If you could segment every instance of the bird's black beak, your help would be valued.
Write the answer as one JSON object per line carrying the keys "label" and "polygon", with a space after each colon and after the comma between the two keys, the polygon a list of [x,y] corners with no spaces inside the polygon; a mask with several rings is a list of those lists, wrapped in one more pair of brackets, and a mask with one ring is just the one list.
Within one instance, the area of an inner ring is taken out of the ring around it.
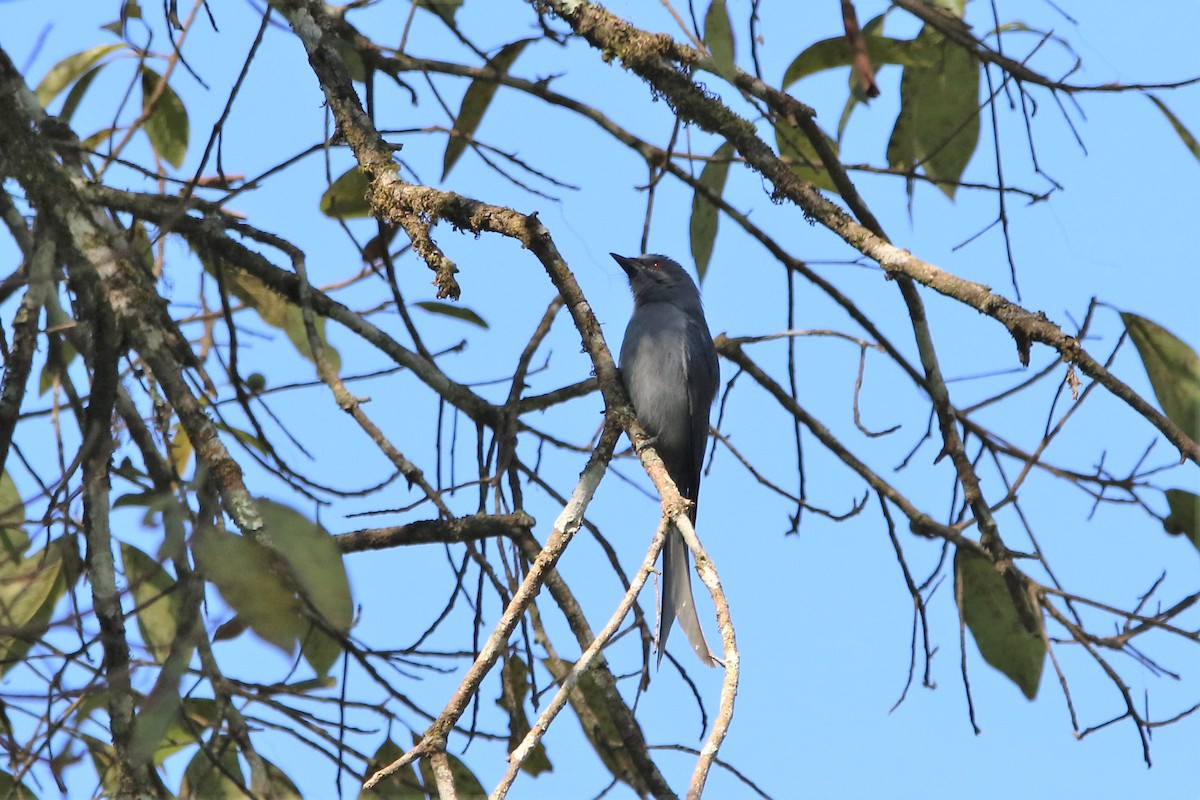
{"label": "bird's black beak", "polygon": [[629,278],[632,279],[636,271],[637,266],[636,259],[619,255],[615,253],[610,253],[610,255],[621,267],[626,273]]}

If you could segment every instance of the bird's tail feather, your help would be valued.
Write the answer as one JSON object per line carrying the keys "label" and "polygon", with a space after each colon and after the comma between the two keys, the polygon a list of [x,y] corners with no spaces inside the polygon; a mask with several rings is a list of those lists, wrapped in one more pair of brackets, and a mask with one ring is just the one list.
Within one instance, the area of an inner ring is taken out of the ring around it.
{"label": "bird's tail feather", "polygon": [[668,534],[663,550],[663,584],[660,614],[659,664],[660,664],[673,621],[677,618],[697,657],[707,666],[714,666],[718,663],[709,649],[702,630],[692,592],[690,562],[687,545],[681,533],[673,528]]}

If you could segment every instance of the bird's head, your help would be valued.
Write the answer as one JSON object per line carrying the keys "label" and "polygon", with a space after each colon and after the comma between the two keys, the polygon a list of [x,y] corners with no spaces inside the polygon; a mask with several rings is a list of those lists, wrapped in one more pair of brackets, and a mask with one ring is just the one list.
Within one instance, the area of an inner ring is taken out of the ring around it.
{"label": "bird's head", "polygon": [[683,267],[671,258],[657,254],[646,254],[636,257],[627,257],[609,253],[627,274],[636,305],[655,302],[669,302],[683,305],[699,303],[700,295],[695,283]]}

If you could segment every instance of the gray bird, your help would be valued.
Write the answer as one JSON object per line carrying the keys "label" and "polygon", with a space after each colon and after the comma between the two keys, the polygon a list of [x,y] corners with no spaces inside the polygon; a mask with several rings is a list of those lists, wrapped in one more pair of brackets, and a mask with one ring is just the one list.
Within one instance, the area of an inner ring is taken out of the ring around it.
{"label": "gray bird", "polygon": [[[649,254],[634,258],[610,254],[628,275],[635,306],[622,343],[620,365],[623,379],[636,413],[682,496],[694,502],[688,516],[695,523],[702,464],[707,442],[709,415],[719,381],[718,358],[703,312],[699,289],[681,265],[666,256]],[[663,548],[662,591],[660,618],[659,663],[674,619],[678,620],[696,655],[709,667],[717,664],[705,641],[693,598],[689,554],[681,533],[672,527]]]}

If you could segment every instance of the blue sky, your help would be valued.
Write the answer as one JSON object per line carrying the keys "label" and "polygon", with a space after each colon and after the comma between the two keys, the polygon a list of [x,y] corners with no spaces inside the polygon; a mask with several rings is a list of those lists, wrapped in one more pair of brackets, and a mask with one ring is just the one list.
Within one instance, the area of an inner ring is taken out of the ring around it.
{"label": "blue sky", "polygon": [[[945,580],[930,601],[936,691],[914,687],[894,713],[907,670],[912,606],[876,503],[843,524],[807,514],[798,536],[785,536],[789,504],[761,487],[721,448],[704,488],[699,528],[730,598],[744,668],[735,721],[721,756],[775,797],[1195,796],[1195,718],[1155,731],[1150,771],[1128,721],[1076,741],[1052,669],[1033,703],[966,645],[980,736],[967,721],[952,583]],[[1102,304],[1088,348],[1103,360],[1121,332],[1117,309],[1143,313],[1200,349],[1194,233],[1199,167],[1153,104],[1137,94],[1085,94],[1062,100],[1084,143],[1078,144],[1050,96],[1038,91],[1033,128],[1039,163],[1065,189],[1035,207],[1010,203],[1010,226],[1024,304],[1070,329],[1095,296]],[[442,188],[540,215],[571,265],[615,348],[631,307],[626,285],[606,253],[637,251],[645,207],[645,168],[637,157],[598,138],[592,124],[501,89],[479,133],[482,138],[581,188],[556,203],[525,193],[465,154]],[[1078,593],[1129,606],[1165,571],[1164,606],[1194,591],[1200,580],[1200,554],[1133,507],[1101,505],[1066,484],[1036,475],[1023,495],[1023,509],[1062,583]],[[806,336],[798,341],[802,403],[922,506],[944,517],[952,475],[928,443],[905,471],[892,472],[925,431],[923,400],[883,358],[869,359],[862,403],[864,425],[902,430],[878,441],[856,435],[850,412],[858,348],[836,339]],[[433,351],[469,337],[468,349],[442,363],[456,380],[504,378],[554,292],[537,262],[508,240],[457,234],[442,226],[437,240],[460,265],[463,302],[490,322],[487,333],[435,318],[421,318]],[[1073,3],[1067,21],[1050,3],[997,2],[1002,19],[1057,31],[1084,59],[1074,84],[1165,82],[1200,75],[1194,40],[1200,7],[1182,3],[1158,14],[1115,13],[1112,3]],[[321,140],[325,130],[321,96],[298,43],[285,31],[271,30],[225,131],[224,169],[252,175]],[[996,229],[959,248],[996,216],[994,196],[962,190],[955,202],[920,184],[910,210],[902,181],[862,176],[859,188],[894,241],[940,267],[1013,296],[1002,242]],[[348,557],[363,638],[391,647],[413,641],[442,607],[449,570],[440,547]],[[726,196],[874,315],[906,354],[916,356],[897,291],[828,232],[804,222],[795,207],[772,205],[756,175],[734,168]],[[357,271],[357,259],[340,229],[316,209],[326,167],[314,156],[232,203],[254,223],[304,247],[313,283],[332,283]],[[711,329],[731,335],[767,334],[785,328],[785,283],[778,265],[725,219],[703,290]],[[576,41],[566,48],[538,46],[523,53],[513,72],[533,78],[554,74],[557,91],[593,97],[616,122],[655,142],[666,142],[671,122],[665,103],[649,103],[645,85]],[[184,51],[210,89],[179,73],[173,84],[187,105],[194,132],[181,177],[191,176],[254,34],[258,15],[247,3],[214,6],[220,33],[198,23]],[[60,57],[112,38],[97,29],[115,15],[116,4],[48,1],[0,5],[1,44],[35,81]],[[370,484],[387,474],[387,465],[319,388],[297,391],[272,407],[317,456],[308,469],[342,488]],[[1122,404],[1098,393],[1085,403],[1047,457],[1086,470],[1102,459],[1115,474],[1132,468],[1156,432]],[[945,374],[955,379],[1018,366],[1011,340],[998,324],[926,291],[928,308]],[[723,429],[760,469],[790,488],[795,482],[788,421],[744,378],[730,399]],[[636,463],[626,460],[605,480],[590,510],[632,571],[645,553],[658,512]],[[429,472],[438,408],[407,375],[356,383],[371,415]],[[800,48],[840,30],[837,4],[766,2],[763,7],[763,74],[775,81]],[[561,719],[547,739],[553,774],[519,780],[511,797],[592,797],[607,783],[572,719]],[[1143,646],[1182,680],[1156,677],[1119,654],[1112,659],[1155,719],[1184,710],[1199,700],[1194,650],[1160,636]],[[700,722],[689,688],[665,667],[637,709],[649,742],[697,747]],[[581,535],[560,564],[598,629],[621,595],[599,547]],[[880,72],[881,98],[856,112],[842,152],[846,162],[881,162],[897,107],[898,69]],[[1057,648],[1083,728],[1121,713],[1120,695],[1078,648]],[[532,32],[524,4],[467,1],[459,19],[471,39],[488,50]],[[667,181],[656,200],[649,248],[687,260],[691,193]],[[1047,413],[1059,377],[980,419],[1025,447],[1036,443]],[[843,512],[863,493],[862,485],[808,437],[808,487],[812,503]],[[564,317],[547,343],[550,365],[530,379],[532,394],[579,379],[591,369]],[[228,671],[266,683],[286,675],[288,662],[245,636],[218,651]],[[250,341],[244,359],[276,385],[313,376],[279,336]],[[405,505],[411,498],[399,484],[383,495],[341,502],[321,513],[332,532],[419,518],[427,513],[347,520],[346,513]],[[380,127],[448,126],[418,75],[423,104],[413,109],[402,91],[379,88]],[[1007,181],[1037,191],[1048,186],[1031,168],[1023,121],[1006,111],[999,125]],[[601,402],[596,395],[528,421],[581,444],[599,426]],[[805,80],[791,89],[833,130],[847,92],[844,69]],[[264,738],[263,753],[304,785],[332,788],[332,771],[284,739]],[[797,326],[858,333],[843,313],[802,280],[797,287]],[[438,185],[444,136],[405,134],[401,156],[424,182]],[[414,17],[410,53],[450,59],[464,57],[430,14]],[[165,290],[181,305],[195,298],[195,263],[180,244],[169,244]],[[408,4],[390,1],[354,21],[384,41],[397,42]],[[109,123],[111,95],[125,86],[113,73],[75,118],[83,134]],[[681,33],[660,4],[629,0],[607,6],[644,28]],[[938,545],[910,536],[902,524],[898,535],[914,574],[926,576],[942,556]],[[498,748],[476,741],[464,757],[490,789],[505,766]],[[961,407],[1025,377],[1012,373],[950,385]],[[333,330],[347,374],[386,366],[380,357]],[[544,470],[559,491],[568,492],[585,457],[547,452]],[[1200,88],[1159,93],[1193,132],[1200,132]],[[400,280],[410,302],[434,298],[428,271],[406,256]],[[663,750],[657,760],[673,786],[684,788],[695,758]],[[990,181],[995,171],[988,123],[966,179]],[[1151,388],[1128,345],[1112,370],[1149,398]],[[429,676],[412,692],[437,710],[457,679]],[[712,798],[751,796],[734,778],[716,769],[709,781]],[[302,505],[278,481],[252,470],[254,492]],[[380,283],[338,294],[352,308],[381,303]],[[714,712],[721,674],[694,670],[697,689]],[[529,506],[544,539],[559,509],[536,495]],[[1196,489],[1197,469],[1191,464],[1159,477],[1159,485]],[[636,648],[621,641],[609,657],[617,674],[637,669]],[[774,342],[750,350],[780,377],[786,349]],[[1036,68],[1065,71],[1074,59],[1049,43]],[[1029,548],[1011,509],[998,518],[1010,547]],[[745,0],[729,0],[739,35],[739,65],[746,66]],[[474,437],[463,419],[458,469],[470,470]],[[494,681],[482,693],[485,728],[497,730]],[[974,2],[967,17],[979,33],[991,27],[988,5]],[[1038,36],[1016,33],[1005,39],[1007,53],[1024,55]],[[159,52],[167,47],[157,7],[145,3]],[[466,84],[433,80],[453,109]],[[437,644],[461,647],[467,613]],[[131,173],[113,171],[113,185],[153,189]],[[130,525],[125,535],[151,549],[155,533]],[[693,130],[695,151],[710,154],[717,141]],[[1170,464],[1174,453],[1160,441],[1148,463]],[[352,164],[347,152],[331,156],[334,177]],[[400,337],[403,329],[391,313],[374,320]],[[897,11],[892,36],[916,33]],[[1034,369],[1054,360],[1045,348],[1034,348]],[[885,4],[858,2],[864,22]],[[12,243],[3,239],[0,257],[15,266]],[[373,224],[359,221],[351,227],[365,242]],[[502,384],[478,390],[497,399],[508,389]],[[547,621],[561,638],[566,628],[552,612]]]}

